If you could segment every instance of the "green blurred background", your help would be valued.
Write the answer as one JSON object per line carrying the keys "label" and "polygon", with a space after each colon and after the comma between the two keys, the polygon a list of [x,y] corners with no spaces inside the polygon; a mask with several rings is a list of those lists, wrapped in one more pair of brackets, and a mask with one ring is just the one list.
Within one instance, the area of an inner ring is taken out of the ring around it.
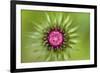
{"label": "green blurred background", "polygon": [[[70,15],[73,20],[73,24],[71,25],[75,26],[79,26],[79,28],[77,32],[76,33],[80,36],[78,37],[80,38],[76,39],[80,41],[73,47],[77,49],[78,50],[73,50],[71,53],[71,58],[67,59],[70,60],[85,60],[90,59],[90,15],[89,13],[79,12],[62,12],[65,18],[66,17],[68,16],[66,15]],[[59,15],[59,12],[42,11],[30,10],[21,10],[21,29],[22,27],[21,36],[21,62],[24,63],[28,62],[41,61],[41,58],[37,59],[35,59],[36,55],[34,53],[33,55],[32,49],[34,49],[34,46],[33,48],[27,47],[26,46],[30,44],[31,44],[32,39],[28,39],[26,36],[28,31],[29,32],[34,32],[35,30],[33,29],[34,25],[32,22],[34,21],[35,22],[39,24],[40,26],[42,21],[43,23],[46,19],[44,12],[46,12],[50,15],[51,13],[55,15],[56,14],[58,13]],[[35,39],[34,41],[36,41]]]}

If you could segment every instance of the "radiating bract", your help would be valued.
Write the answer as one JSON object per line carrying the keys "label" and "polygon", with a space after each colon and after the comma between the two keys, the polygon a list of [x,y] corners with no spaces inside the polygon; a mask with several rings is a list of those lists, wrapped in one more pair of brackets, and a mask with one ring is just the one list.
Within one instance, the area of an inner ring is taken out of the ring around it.
{"label": "radiating bract", "polygon": [[70,15],[67,15],[67,16],[65,19],[62,12],[61,14],[60,12],[56,14],[57,13],[53,13],[52,12],[53,16],[51,16],[47,13],[45,11],[45,16],[46,18],[44,23],[44,21],[40,23],[43,25],[41,25],[33,21],[34,26],[32,27],[36,30],[34,32],[30,32],[30,35],[27,36],[30,38],[32,38],[32,40],[36,40],[35,41],[31,43],[31,47],[34,47],[33,52],[34,54],[35,52],[39,59],[40,57],[41,59],[41,55],[43,59],[45,61],[54,61],[67,60],[71,57],[70,50],[72,50],[73,49],[74,51],[73,44],[74,46],[77,42],[77,41],[76,37],[78,36],[76,32],[78,28],[78,26],[70,27],[73,25],[73,21]]}

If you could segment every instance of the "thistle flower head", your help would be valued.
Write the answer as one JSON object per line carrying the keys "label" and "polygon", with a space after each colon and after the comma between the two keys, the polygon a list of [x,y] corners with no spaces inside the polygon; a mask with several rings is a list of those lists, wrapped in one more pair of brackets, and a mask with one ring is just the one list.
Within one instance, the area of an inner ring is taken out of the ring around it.
{"label": "thistle flower head", "polygon": [[73,44],[74,46],[77,42],[77,39],[74,37],[78,37],[77,36],[76,32],[78,28],[77,26],[75,27],[70,27],[74,24],[73,23],[71,16],[69,15],[65,17],[64,18],[63,13],[57,13],[59,14],[52,13],[56,16],[51,17],[53,16],[51,16],[46,12],[44,12],[45,16],[45,23],[44,21],[39,24],[33,21],[35,31],[30,35],[28,36],[32,38],[32,40],[36,40],[36,41],[31,43],[33,48],[33,53],[35,52],[39,52],[42,54],[38,54],[38,57],[42,55],[43,52],[43,56],[44,56],[42,60],[43,61],[53,61],[57,60],[55,61],[62,60],[69,60],[67,59],[71,57],[69,50],[73,48]]}

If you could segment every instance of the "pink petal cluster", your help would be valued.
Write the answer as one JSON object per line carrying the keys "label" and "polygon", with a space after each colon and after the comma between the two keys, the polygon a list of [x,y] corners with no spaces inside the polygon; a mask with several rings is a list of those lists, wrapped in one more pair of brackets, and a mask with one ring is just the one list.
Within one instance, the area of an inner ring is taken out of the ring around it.
{"label": "pink petal cluster", "polygon": [[62,45],[63,41],[63,35],[60,31],[56,30],[54,30],[50,32],[48,36],[48,41],[50,45],[54,48],[58,48]]}

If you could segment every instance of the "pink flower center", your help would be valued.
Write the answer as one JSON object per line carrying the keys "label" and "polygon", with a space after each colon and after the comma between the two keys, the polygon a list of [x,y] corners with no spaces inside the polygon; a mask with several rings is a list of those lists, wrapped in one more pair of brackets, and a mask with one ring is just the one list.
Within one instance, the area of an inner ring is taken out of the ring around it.
{"label": "pink flower center", "polygon": [[50,45],[54,48],[58,48],[62,45],[63,41],[63,35],[60,31],[56,30],[54,30],[50,32],[48,36],[48,41]]}

